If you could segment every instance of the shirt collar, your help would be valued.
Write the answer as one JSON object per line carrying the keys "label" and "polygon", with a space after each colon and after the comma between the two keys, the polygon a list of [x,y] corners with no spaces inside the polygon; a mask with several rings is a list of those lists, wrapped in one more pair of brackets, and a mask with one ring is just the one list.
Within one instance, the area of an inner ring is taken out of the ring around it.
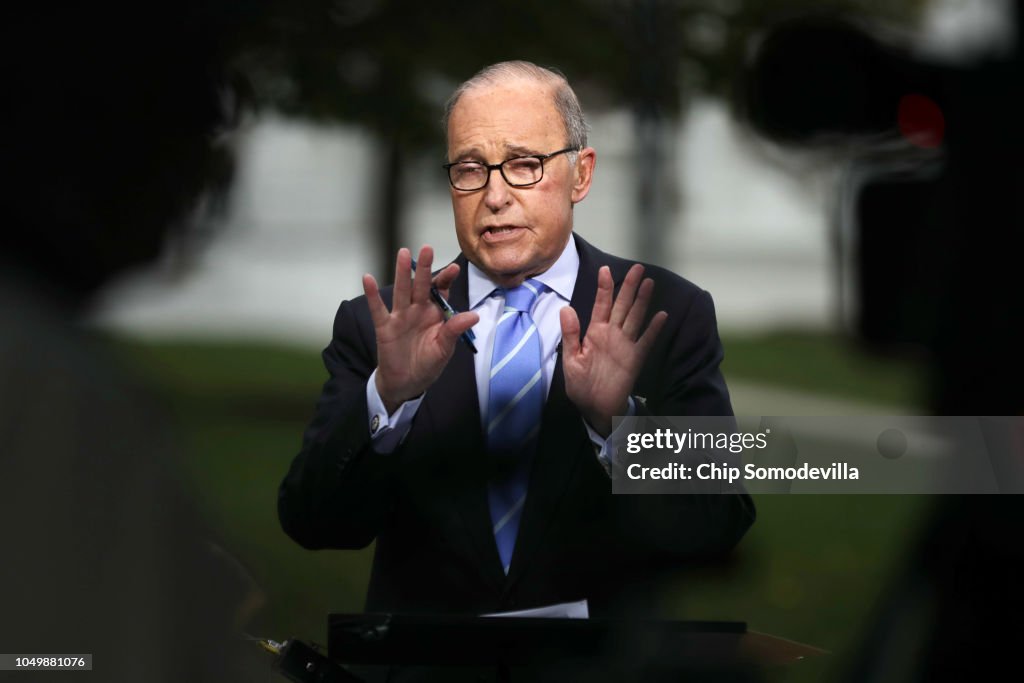
{"label": "shirt collar", "polygon": [[[576,248],[574,235],[571,233],[561,254],[554,264],[546,271],[532,278],[544,284],[550,289],[567,302],[571,300],[579,267],[579,255]],[[477,267],[473,263],[468,263],[468,301],[470,309],[474,309],[499,286],[493,282]]]}

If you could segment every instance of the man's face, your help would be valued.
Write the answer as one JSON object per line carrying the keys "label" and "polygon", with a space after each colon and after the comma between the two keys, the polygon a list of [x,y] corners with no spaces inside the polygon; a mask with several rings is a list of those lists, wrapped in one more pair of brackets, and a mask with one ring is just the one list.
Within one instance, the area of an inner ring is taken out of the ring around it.
{"label": "man's face", "polygon": [[[594,149],[585,148],[574,164],[571,154],[563,154],[544,161],[544,177],[539,183],[526,187],[513,187],[507,184],[497,169],[492,171],[487,186],[475,191],[451,190],[457,238],[463,253],[495,282],[506,287],[520,284],[525,278],[545,271],[559,258],[572,230],[572,206],[584,198],[589,190],[595,159]],[[449,119],[448,138],[449,161],[476,161],[488,164],[500,163],[512,157],[555,152],[567,146],[567,133],[554,105],[551,85],[527,79],[509,79],[496,84],[471,89],[460,98]]]}

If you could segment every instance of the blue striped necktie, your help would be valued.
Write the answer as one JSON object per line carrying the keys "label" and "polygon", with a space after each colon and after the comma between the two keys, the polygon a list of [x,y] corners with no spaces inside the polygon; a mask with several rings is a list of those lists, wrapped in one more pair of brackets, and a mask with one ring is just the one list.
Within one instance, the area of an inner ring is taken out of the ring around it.
{"label": "blue striped necktie", "polygon": [[542,373],[539,333],[529,313],[545,285],[535,280],[527,280],[518,287],[498,291],[504,293],[505,305],[496,327],[491,363],[488,406],[487,443],[495,473],[489,485],[489,505],[495,538],[504,571],[508,573],[527,491],[530,461],[539,430],[545,395]]}

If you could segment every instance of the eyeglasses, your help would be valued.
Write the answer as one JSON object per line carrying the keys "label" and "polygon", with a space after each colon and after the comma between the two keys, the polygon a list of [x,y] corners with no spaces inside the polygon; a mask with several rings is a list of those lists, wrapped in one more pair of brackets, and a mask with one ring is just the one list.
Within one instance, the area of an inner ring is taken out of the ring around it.
{"label": "eyeglasses", "polygon": [[447,170],[451,186],[460,191],[473,191],[481,189],[487,185],[492,171],[498,169],[502,177],[510,186],[519,187],[534,185],[543,179],[544,171],[544,160],[569,152],[578,151],[578,147],[568,147],[549,154],[514,157],[497,164],[486,164],[474,161],[465,161],[449,163],[442,165]]}

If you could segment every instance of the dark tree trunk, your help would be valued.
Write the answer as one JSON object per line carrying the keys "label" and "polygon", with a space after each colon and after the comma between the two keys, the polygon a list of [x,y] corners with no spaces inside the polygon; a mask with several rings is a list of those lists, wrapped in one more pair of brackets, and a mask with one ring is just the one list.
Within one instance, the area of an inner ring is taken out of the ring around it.
{"label": "dark tree trunk", "polygon": [[391,138],[383,142],[382,164],[379,170],[377,218],[375,227],[378,232],[377,272],[382,273],[385,280],[381,285],[394,283],[394,271],[396,255],[404,237],[401,223],[402,207],[401,203],[403,174],[403,161],[402,146],[397,139]]}
{"label": "dark tree trunk", "polygon": [[633,0],[632,5],[632,33],[630,39],[633,70],[632,85],[636,168],[635,175],[636,236],[637,252],[641,260],[666,266],[665,237],[668,227],[667,217],[669,205],[672,166],[669,162],[674,152],[674,141],[668,136],[672,128],[666,118],[667,92],[675,88],[676,62],[675,38],[671,35],[672,13],[656,0]]}
{"label": "dark tree trunk", "polygon": [[637,252],[641,260],[651,263],[666,265],[665,236],[667,229],[666,210],[668,205],[666,175],[669,171],[669,151],[674,141],[667,138],[665,122],[655,108],[642,106],[635,109],[634,124],[636,143],[636,184],[635,193],[637,224],[636,228]]}

